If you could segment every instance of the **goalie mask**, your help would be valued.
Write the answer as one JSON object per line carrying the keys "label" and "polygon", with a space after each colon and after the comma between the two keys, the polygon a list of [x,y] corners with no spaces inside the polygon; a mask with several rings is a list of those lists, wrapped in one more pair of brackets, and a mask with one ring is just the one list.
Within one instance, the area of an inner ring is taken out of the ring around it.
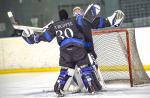
{"label": "goalie mask", "polygon": [[95,4],[90,4],[86,10],[84,14],[84,18],[90,22],[91,24],[100,12],[100,8],[101,9],[99,5]]}

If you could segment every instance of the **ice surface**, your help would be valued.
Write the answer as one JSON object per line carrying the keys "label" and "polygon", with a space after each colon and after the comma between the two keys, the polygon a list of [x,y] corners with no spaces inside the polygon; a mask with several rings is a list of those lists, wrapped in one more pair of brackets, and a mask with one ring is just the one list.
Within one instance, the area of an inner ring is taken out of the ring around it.
{"label": "ice surface", "polygon": [[[50,72],[45,72],[41,73],[26,73],[12,74],[8,74],[0,75],[0,98],[55,98],[57,97],[55,93],[53,91],[53,86],[58,76],[58,73]],[[64,98],[103,98],[150,98],[150,84],[145,85],[143,86],[135,87],[131,88],[129,85],[123,84],[113,84],[109,85],[106,85],[106,88],[102,91],[97,94],[93,95],[86,94],[82,93],[71,94],[67,94]]]}

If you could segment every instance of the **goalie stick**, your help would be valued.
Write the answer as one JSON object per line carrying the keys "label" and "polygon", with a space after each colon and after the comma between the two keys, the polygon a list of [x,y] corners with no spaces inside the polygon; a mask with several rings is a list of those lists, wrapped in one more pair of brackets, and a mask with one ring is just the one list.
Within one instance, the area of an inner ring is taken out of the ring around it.
{"label": "goalie stick", "polygon": [[47,25],[42,28],[29,26],[19,25],[17,23],[15,20],[15,19],[11,11],[7,12],[9,18],[14,29],[26,31],[24,32],[29,32],[27,31],[32,30],[34,32],[40,33],[45,32],[45,31],[48,27],[49,25],[53,23],[53,21],[49,22]]}
{"label": "goalie stick", "polygon": [[86,9],[83,16],[84,18],[85,19],[89,21],[91,24],[95,18],[100,14],[101,7],[98,5],[93,3],[89,5]]}

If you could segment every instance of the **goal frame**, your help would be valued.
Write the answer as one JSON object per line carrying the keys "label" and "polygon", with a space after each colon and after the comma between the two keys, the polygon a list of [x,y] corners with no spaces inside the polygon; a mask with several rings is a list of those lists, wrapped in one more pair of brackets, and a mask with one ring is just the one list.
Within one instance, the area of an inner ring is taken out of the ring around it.
{"label": "goal frame", "polygon": [[133,83],[132,70],[131,56],[131,52],[130,48],[131,50],[130,44],[129,35],[129,31],[128,30],[124,28],[123,29],[119,29],[115,28],[117,29],[108,29],[96,30],[92,30],[92,35],[100,35],[108,33],[117,32],[118,33],[125,32],[126,36],[126,40],[127,52],[128,56],[127,54],[128,62],[128,64],[129,68],[128,66],[129,70],[129,76],[130,86],[133,87]]}

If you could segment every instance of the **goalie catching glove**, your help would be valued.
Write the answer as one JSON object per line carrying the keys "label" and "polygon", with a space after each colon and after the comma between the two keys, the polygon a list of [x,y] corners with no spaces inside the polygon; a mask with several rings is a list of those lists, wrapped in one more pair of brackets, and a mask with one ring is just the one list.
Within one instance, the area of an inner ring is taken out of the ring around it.
{"label": "goalie catching glove", "polygon": [[29,29],[25,29],[24,31],[23,29],[22,35],[23,39],[29,44],[38,43],[39,41],[39,34],[37,34],[34,32],[32,31],[34,30]]}
{"label": "goalie catching glove", "polygon": [[121,10],[116,10],[113,14],[113,15],[107,18],[110,23],[110,25],[116,27],[120,26],[124,19],[125,15]]}

